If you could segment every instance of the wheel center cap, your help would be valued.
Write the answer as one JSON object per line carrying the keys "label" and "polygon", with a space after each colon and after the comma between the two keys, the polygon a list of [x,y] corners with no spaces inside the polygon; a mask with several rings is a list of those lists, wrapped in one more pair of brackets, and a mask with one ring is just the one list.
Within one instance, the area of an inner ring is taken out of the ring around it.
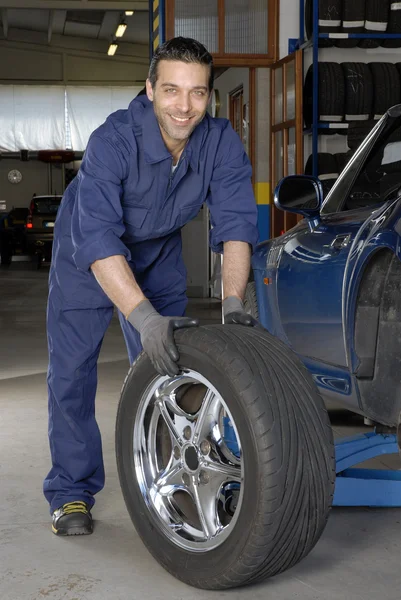
{"label": "wheel center cap", "polygon": [[187,468],[191,470],[191,471],[195,471],[198,469],[199,465],[198,455],[196,449],[192,446],[190,446],[186,449],[185,454],[185,461]]}

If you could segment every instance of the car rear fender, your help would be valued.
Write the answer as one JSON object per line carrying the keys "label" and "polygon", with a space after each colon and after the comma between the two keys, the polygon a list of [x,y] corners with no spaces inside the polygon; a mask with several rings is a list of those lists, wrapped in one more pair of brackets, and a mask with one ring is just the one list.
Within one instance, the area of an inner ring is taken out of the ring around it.
{"label": "car rear fender", "polygon": [[365,258],[358,274],[353,293],[347,332],[348,346],[353,373],[358,386],[362,411],[365,416],[386,425],[396,426],[401,407],[401,388],[398,363],[401,352],[401,261],[396,252],[396,246],[389,245],[378,247]]}

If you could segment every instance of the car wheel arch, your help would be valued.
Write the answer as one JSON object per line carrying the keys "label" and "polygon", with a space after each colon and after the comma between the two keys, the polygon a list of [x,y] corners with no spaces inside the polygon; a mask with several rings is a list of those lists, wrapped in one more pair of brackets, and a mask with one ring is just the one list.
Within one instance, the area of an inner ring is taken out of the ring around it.
{"label": "car wheel arch", "polygon": [[[353,313],[352,336],[351,347],[357,357],[356,367],[353,371],[358,383],[362,409],[365,415],[380,423],[392,426],[396,425],[401,406],[401,397],[397,397],[397,370],[392,367],[393,357],[401,353],[398,341],[401,337],[397,332],[401,332],[401,296],[398,283],[401,279],[401,261],[390,247],[383,247],[375,251],[364,264],[356,295]],[[369,321],[370,327],[366,325]]]}

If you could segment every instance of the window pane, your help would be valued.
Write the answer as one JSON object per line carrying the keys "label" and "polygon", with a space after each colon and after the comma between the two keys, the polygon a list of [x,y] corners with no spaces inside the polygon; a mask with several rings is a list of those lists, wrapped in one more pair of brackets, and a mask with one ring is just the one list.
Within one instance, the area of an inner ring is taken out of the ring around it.
{"label": "window pane", "polygon": [[268,54],[268,4],[267,0],[225,0],[225,52],[239,54]]}
{"label": "window pane", "polygon": [[290,120],[295,119],[296,114],[295,111],[295,63],[292,61],[286,65],[286,82],[287,90],[286,88],[287,100],[287,111],[286,120]]}
{"label": "window pane", "polygon": [[175,35],[180,36],[193,38],[205,45],[209,52],[214,53],[218,53],[218,0],[202,0],[202,2],[195,2],[187,0],[175,0]]}
{"label": "window pane", "polygon": [[279,124],[283,122],[283,73],[282,68],[278,68],[274,71],[275,83],[275,94],[274,98],[275,102],[275,117],[274,124]]}
{"label": "window pane", "polygon": [[275,135],[275,186],[283,177],[283,131],[278,131]]}
{"label": "window pane", "polygon": [[288,164],[287,168],[288,175],[296,175],[296,147],[295,143],[296,141],[296,137],[295,128],[290,128],[288,131]]}

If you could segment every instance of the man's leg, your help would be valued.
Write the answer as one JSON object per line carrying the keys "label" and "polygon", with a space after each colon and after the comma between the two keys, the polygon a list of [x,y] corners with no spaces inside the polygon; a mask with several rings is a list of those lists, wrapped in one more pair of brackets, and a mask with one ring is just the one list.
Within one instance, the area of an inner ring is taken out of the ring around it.
{"label": "man's leg", "polygon": [[87,309],[68,308],[56,294],[51,292],[49,298],[47,320],[49,352],[48,386],[49,398],[49,438],[52,462],[52,468],[44,482],[44,494],[50,505],[51,512],[69,502],[82,501],[90,506],[94,505],[94,495],[104,487],[104,472],[100,433],[95,418],[95,397],[97,385],[97,361],[103,338],[113,314],[113,308]]}

